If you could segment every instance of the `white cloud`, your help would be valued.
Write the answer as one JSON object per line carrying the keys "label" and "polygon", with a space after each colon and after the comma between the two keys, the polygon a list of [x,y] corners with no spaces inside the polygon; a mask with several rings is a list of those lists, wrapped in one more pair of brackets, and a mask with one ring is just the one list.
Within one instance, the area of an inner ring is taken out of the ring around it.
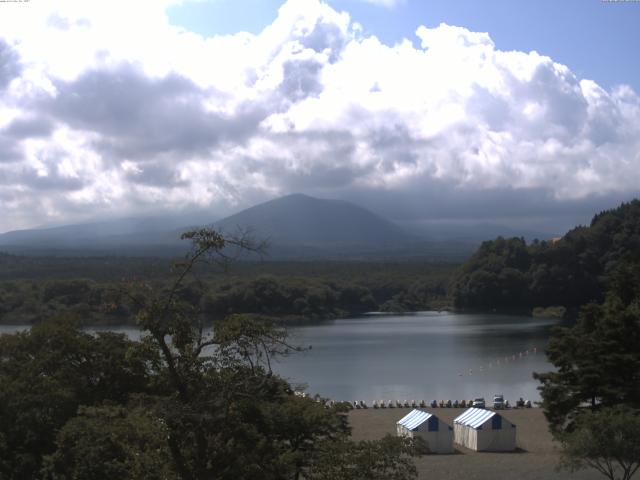
{"label": "white cloud", "polygon": [[595,196],[637,193],[640,168],[640,97],[629,86],[607,91],[590,80],[577,78],[569,68],[535,52],[501,51],[487,34],[447,25],[417,29],[420,49],[406,41],[391,47],[363,34],[350,18],[318,0],[290,0],[280,8],[277,19],[258,35],[245,33],[205,38],[170,25],[164,12],[168,2],[146,1],[101,3],[74,1],[6,5],[0,18],[0,157],[0,231],[50,220],[73,219],[112,212],[135,213],[139,208],[231,207],[294,191],[363,198],[386,197],[421,203],[435,190],[463,198],[510,190],[514,198],[536,191],[559,202]]}

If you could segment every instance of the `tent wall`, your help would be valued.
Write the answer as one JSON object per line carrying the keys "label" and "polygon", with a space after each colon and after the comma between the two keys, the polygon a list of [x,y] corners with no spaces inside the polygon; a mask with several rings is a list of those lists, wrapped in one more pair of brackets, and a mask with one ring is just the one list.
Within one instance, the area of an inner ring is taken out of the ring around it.
{"label": "tent wall", "polygon": [[397,432],[398,436],[403,436],[409,438],[421,437],[425,441],[430,452],[435,453],[454,453],[453,442],[453,431],[449,425],[432,416],[429,421],[423,423],[411,430],[401,424],[397,424]]}
{"label": "tent wall", "polygon": [[464,425],[458,424],[454,424],[454,442],[472,450],[478,450],[477,431],[470,427]]}
{"label": "tent wall", "polygon": [[493,429],[490,420],[483,425],[483,429],[478,431],[478,451],[513,451],[516,447],[516,428],[509,422],[502,418],[502,425],[500,429]]}
{"label": "tent wall", "polygon": [[432,453],[453,453],[453,437],[452,432],[447,425],[441,423],[441,429],[437,432],[429,432],[421,428],[414,432],[414,436],[420,436],[427,444],[428,449]]}
{"label": "tent wall", "polygon": [[478,451],[513,451],[516,446],[516,427],[503,417],[499,429],[494,429],[490,418],[479,429],[475,429],[469,426],[458,424],[454,424],[454,442],[467,448]]}

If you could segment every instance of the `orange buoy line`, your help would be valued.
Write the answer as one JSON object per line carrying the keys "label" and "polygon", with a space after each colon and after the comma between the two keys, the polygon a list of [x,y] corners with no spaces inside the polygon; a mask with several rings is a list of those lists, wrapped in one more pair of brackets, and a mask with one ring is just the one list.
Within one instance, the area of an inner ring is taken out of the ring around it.
{"label": "orange buoy line", "polygon": [[[535,345],[530,349],[528,349],[489,361],[488,363],[479,365],[476,370],[477,372],[482,373],[486,370],[497,368],[522,359],[530,356],[534,356],[538,354],[538,349]],[[468,368],[468,376],[473,375],[474,368]],[[465,376],[465,374],[461,372],[457,376]]]}

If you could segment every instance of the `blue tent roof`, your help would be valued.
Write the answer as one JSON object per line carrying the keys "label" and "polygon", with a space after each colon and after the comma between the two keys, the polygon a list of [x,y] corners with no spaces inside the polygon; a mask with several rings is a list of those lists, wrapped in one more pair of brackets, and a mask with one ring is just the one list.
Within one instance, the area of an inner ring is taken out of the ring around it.
{"label": "blue tent roof", "polygon": [[397,422],[397,424],[402,425],[410,430],[414,430],[434,415],[430,413],[415,409],[408,414]]}
{"label": "blue tent roof", "polygon": [[461,424],[476,429],[486,422],[489,419],[498,414],[496,412],[478,408],[470,408],[454,419],[454,423]]}

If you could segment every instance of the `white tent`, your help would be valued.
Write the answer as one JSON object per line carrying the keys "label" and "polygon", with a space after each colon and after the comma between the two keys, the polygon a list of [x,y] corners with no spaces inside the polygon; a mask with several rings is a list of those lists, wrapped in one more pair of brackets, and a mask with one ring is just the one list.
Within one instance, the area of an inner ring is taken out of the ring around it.
{"label": "white tent", "polygon": [[513,451],[516,447],[516,426],[494,411],[476,408],[470,408],[454,419],[454,442],[472,450],[481,451]]}
{"label": "white tent", "polygon": [[434,414],[415,409],[397,422],[397,435],[412,438],[419,436],[425,441],[430,452],[435,453],[453,453],[453,436],[451,427],[438,419]]}

